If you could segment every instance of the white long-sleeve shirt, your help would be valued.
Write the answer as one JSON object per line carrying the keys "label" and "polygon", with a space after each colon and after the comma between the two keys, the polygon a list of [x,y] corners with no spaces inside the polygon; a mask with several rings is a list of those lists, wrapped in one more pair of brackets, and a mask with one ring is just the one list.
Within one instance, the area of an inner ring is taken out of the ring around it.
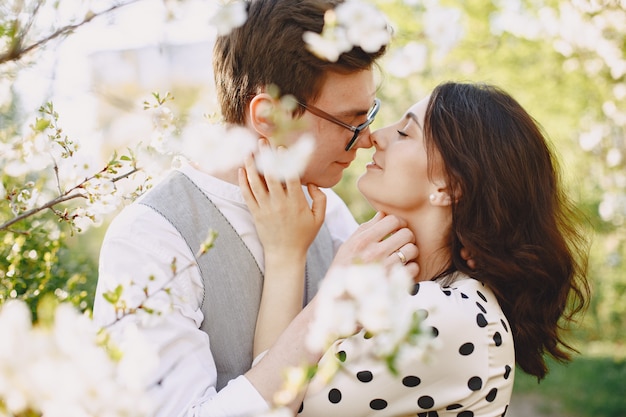
{"label": "white long-sleeve shirt", "polygon": [[[196,267],[186,269],[168,284],[172,295],[173,311],[158,319],[153,326],[141,326],[142,335],[156,348],[159,358],[158,370],[150,381],[150,393],[157,409],[155,417],[199,416],[210,417],[230,417],[251,414],[267,410],[269,406],[244,375],[239,376],[217,393],[216,386],[217,372],[210,346],[210,337],[199,328],[203,320],[201,305],[203,297],[203,281]],[[171,262],[175,257],[178,270],[194,262],[194,257],[183,238],[168,221],[148,207],[134,202],[124,209],[111,223],[104,238],[100,254],[99,277],[94,304],[94,319],[98,325],[107,325],[115,320],[115,313],[111,304],[104,300],[103,293],[112,290],[120,283],[145,283],[151,288],[157,288],[159,284],[172,277]],[[186,165],[179,169],[201,188],[221,211],[239,234],[263,271],[264,267],[263,249],[257,235],[252,217],[246,206],[238,186],[223,181]],[[356,229],[357,224],[344,202],[331,190],[323,189],[327,196],[326,222],[332,237],[335,252],[343,241]],[[124,327],[124,322],[135,320],[129,316],[113,327]],[[150,276],[156,277],[155,281],[147,282]]]}

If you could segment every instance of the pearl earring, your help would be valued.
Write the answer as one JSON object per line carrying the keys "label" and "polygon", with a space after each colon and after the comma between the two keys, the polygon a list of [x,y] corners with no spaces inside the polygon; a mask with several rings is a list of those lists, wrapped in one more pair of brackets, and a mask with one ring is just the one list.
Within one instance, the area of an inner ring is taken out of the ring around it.
{"label": "pearl earring", "polygon": [[435,194],[433,193],[434,194],[430,194],[429,197],[430,202],[434,202],[436,198]]}

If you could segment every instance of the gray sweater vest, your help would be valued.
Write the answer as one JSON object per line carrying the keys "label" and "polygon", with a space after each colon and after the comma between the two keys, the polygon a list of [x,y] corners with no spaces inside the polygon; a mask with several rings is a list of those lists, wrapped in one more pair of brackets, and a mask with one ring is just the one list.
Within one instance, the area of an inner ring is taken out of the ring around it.
{"label": "gray sweater vest", "polygon": [[[214,247],[205,254],[196,259],[197,266],[202,277],[204,286],[204,295],[201,307],[204,317],[201,327],[210,337],[210,343],[217,369],[217,390],[221,389],[232,379],[245,373],[251,366],[253,358],[253,341],[263,282],[263,274],[252,254],[230,223],[201,189],[181,172],[174,171],[142,198],[139,202],[155,210],[173,225],[184,239],[195,257],[202,243],[206,238],[210,229],[215,230],[218,234]],[[319,282],[324,276],[334,256],[332,240],[328,228],[324,224],[307,253],[305,294],[302,301],[307,304],[316,293]]]}

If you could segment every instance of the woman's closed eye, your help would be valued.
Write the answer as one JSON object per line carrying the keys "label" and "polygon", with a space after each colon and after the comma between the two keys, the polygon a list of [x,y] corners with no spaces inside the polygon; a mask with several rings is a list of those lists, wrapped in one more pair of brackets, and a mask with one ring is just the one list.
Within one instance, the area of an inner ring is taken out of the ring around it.
{"label": "woman's closed eye", "polygon": [[408,134],[406,132],[399,130],[397,130],[397,134],[398,132],[399,136],[404,137],[408,137]]}

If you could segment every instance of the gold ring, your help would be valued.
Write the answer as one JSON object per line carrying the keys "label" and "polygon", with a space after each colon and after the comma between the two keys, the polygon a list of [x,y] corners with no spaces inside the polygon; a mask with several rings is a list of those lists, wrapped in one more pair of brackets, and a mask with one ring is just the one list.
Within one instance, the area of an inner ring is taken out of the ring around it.
{"label": "gold ring", "polygon": [[401,250],[397,250],[395,253],[399,258],[402,264],[405,265],[406,265],[407,261],[407,259],[405,255],[403,254]]}

